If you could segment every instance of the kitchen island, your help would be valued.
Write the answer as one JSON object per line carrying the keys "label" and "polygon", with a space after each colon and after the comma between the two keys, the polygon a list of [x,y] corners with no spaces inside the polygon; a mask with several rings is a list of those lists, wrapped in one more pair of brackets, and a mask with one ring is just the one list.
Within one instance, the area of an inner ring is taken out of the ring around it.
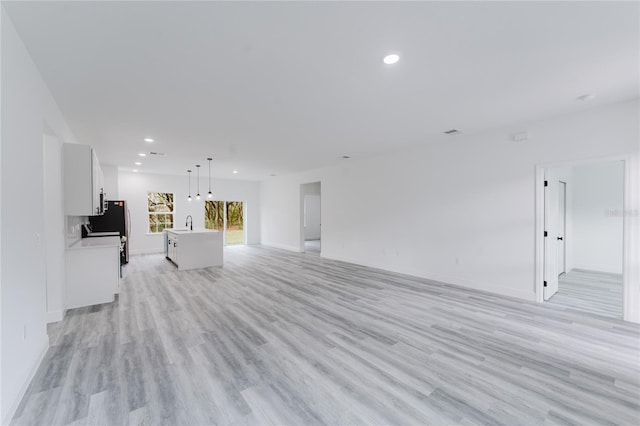
{"label": "kitchen island", "polygon": [[223,233],[218,231],[206,229],[197,229],[193,230],[185,229],[164,229],[165,236],[164,243],[165,257],[176,265],[179,270],[185,270],[210,267],[213,266],[222,266],[223,262]]}

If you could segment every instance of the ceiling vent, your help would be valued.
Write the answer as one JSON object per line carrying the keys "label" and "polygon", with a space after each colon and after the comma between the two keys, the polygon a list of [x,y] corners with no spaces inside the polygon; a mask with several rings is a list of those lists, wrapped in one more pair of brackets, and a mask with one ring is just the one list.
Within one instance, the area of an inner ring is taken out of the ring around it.
{"label": "ceiling vent", "polygon": [[462,132],[456,129],[451,129],[443,132],[445,133],[443,134],[452,135],[456,135],[461,133]]}
{"label": "ceiling vent", "polygon": [[155,152],[149,152],[149,155],[160,156],[165,156],[165,153]]}

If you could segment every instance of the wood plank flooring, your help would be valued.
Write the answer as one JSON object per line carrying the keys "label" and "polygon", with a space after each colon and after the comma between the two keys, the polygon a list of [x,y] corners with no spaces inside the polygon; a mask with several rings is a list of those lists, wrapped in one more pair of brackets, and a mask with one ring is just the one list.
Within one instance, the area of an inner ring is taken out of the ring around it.
{"label": "wood plank flooring", "polygon": [[305,243],[305,253],[310,254],[320,255],[321,251],[321,240],[317,239],[319,240],[306,240]]}
{"label": "wood plank flooring", "polygon": [[493,425],[574,424],[640,424],[639,326],[546,304],[539,305],[313,256],[251,246],[226,247],[224,267],[179,272],[160,255],[133,257],[126,269],[118,302],[73,310],[52,330],[53,342],[18,410],[12,424],[73,425],[167,424],[174,425],[346,425],[489,424]]}
{"label": "wood plank flooring", "polygon": [[591,271],[580,269],[573,269],[569,273],[563,274],[559,277],[559,291],[547,302],[560,307],[588,312],[609,317],[622,319],[623,315],[623,279],[621,274]]}

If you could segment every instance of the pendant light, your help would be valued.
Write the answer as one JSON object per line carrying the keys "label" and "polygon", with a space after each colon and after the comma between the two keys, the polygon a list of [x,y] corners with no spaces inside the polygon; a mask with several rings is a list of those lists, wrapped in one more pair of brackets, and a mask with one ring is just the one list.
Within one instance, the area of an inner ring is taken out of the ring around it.
{"label": "pendant light", "polygon": [[211,185],[211,164],[212,158],[207,158],[207,159],[209,163],[209,191],[207,196],[210,200],[212,198]]}
{"label": "pendant light", "polygon": [[200,165],[196,165],[197,171],[197,189],[196,200],[200,200],[199,184],[200,181],[199,176],[199,171]]}
{"label": "pendant light", "polygon": [[192,170],[189,169],[188,171],[187,169],[188,175],[189,190],[188,201],[191,202],[192,200],[192,198],[190,192],[190,175],[192,171]]}

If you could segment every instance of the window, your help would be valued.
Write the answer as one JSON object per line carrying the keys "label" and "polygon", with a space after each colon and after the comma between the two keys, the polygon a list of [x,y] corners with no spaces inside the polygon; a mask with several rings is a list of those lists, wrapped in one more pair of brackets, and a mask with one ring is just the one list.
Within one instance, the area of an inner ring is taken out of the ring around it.
{"label": "window", "polygon": [[224,240],[226,245],[239,244],[244,244],[244,203],[240,201],[205,201],[205,228],[212,229],[224,232]]}
{"label": "window", "polygon": [[148,192],[148,209],[149,233],[161,233],[166,228],[173,228],[174,197],[173,193]]}

